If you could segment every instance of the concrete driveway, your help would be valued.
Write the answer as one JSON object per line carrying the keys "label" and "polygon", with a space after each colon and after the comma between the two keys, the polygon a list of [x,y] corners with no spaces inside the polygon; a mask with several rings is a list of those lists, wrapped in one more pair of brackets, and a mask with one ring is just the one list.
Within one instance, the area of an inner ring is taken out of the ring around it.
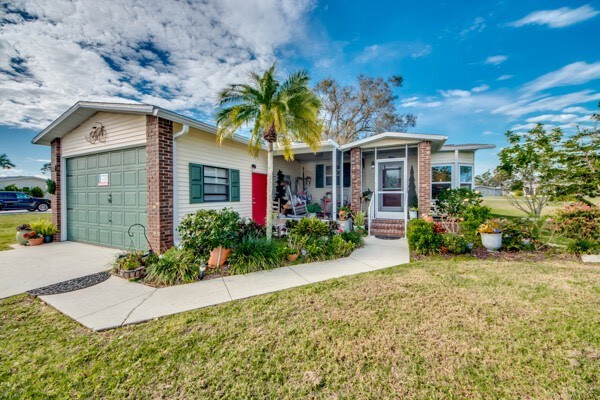
{"label": "concrete driveway", "polygon": [[34,289],[107,270],[112,261],[120,250],[72,242],[61,242],[32,247],[20,246],[12,250],[0,251],[0,299],[25,292]]}

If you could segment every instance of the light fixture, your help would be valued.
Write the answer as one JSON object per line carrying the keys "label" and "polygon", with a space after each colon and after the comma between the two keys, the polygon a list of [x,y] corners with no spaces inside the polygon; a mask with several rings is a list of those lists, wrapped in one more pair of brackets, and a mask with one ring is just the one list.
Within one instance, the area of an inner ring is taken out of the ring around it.
{"label": "light fixture", "polygon": [[375,167],[375,161],[372,161],[371,164],[371,169],[374,169]]}
{"label": "light fixture", "polygon": [[256,164],[252,164],[251,167],[253,170],[257,168]]}

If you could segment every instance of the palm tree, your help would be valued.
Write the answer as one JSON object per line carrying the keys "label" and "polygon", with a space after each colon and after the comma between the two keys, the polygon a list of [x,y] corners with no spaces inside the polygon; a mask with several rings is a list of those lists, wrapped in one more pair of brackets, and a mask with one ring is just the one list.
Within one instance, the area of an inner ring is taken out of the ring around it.
{"label": "palm tree", "polygon": [[0,168],[3,169],[7,170],[15,167],[15,164],[10,161],[10,160],[5,153],[1,154],[0,155]]}
{"label": "palm tree", "polygon": [[291,146],[293,142],[302,142],[307,144],[316,152],[321,141],[321,127],[318,116],[321,102],[309,88],[309,77],[307,71],[299,71],[289,75],[285,81],[281,82],[276,78],[275,64],[261,75],[255,72],[250,73],[250,82],[246,84],[231,84],[219,93],[219,104],[221,108],[217,113],[217,140],[221,143],[228,137],[232,137],[241,127],[251,127],[248,149],[252,155],[257,156],[262,144],[266,142],[268,146],[267,206],[266,232],[269,240],[272,235],[272,223],[273,155],[274,143],[282,150],[285,160],[293,160],[294,155]]}

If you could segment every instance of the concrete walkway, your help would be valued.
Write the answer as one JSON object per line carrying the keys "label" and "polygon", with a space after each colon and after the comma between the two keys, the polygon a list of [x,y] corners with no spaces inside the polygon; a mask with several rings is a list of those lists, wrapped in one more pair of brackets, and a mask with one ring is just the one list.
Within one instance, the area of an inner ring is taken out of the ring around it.
{"label": "concrete walkway", "polygon": [[42,300],[90,329],[98,331],[149,320],[155,318],[200,308],[331,279],[385,268],[409,262],[409,252],[406,240],[383,240],[372,238],[366,238],[364,247],[357,250],[348,258],[304,264],[241,275],[231,276],[188,284],[157,289],[112,276],[106,282],[81,290],[57,295],[41,296]]}
{"label": "concrete walkway", "polygon": [[38,288],[107,270],[120,250],[73,242],[60,242],[31,247],[27,246],[18,246],[13,249],[0,252],[0,299]]}

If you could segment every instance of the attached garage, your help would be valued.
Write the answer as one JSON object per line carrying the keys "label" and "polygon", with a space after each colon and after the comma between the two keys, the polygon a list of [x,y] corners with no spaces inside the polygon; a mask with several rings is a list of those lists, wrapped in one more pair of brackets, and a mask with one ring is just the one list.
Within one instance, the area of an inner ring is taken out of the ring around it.
{"label": "attached garage", "polygon": [[132,148],[69,158],[66,159],[66,190],[67,240],[125,248],[133,247],[138,249],[148,247],[140,227],[132,228],[133,240],[127,234],[129,227],[135,224],[147,225],[146,147]]}

